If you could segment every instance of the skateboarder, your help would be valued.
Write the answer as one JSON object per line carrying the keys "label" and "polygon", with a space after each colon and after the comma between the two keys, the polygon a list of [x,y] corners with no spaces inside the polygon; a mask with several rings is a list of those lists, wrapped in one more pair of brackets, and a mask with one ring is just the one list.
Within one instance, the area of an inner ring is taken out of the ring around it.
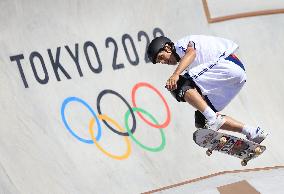
{"label": "skateboarder", "polygon": [[[234,53],[238,49],[238,45],[232,41],[223,38],[201,35],[191,35],[181,39],[174,43],[168,38],[163,36],[153,39],[147,49],[147,55],[153,64],[158,63],[173,65],[178,65],[177,67],[166,83],[166,87],[178,102],[187,102],[197,109],[195,112],[195,126],[199,128],[206,128],[216,130],[222,129],[244,134],[250,140],[260,144],[265,138],[269,134],[259,127],[255,127],[247,125],[235,120],[231,117],[219,114],[218,112],[224,109],[239,92],[246,81],[246,74],[244,66]],[[183,71],[187,71],[184,75],[180,75]]]}

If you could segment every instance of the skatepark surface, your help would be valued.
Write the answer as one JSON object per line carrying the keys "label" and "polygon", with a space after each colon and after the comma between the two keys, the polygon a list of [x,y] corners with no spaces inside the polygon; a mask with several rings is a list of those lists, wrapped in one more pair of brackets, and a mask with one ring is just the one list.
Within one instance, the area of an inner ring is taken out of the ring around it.
{"label": "skatepark surface", "polygon": [[[7,194],[77,194],[175,193],[222,194],[247,193],[282,194],[284,189],[284,130],[283,126],[284,66],[283,58],[284,42],[284,4],[281,0],[263,1],[229,1],[221,0],[215,1],[155,0],[136,1],[124,0],[119,1],[75,0],[68,1],[0,0],[0,7],[0,145],[0,193]],[[221,153],[214,153],[209,157],[205,154],[205,150],[195,144],[192,138],[194,130],[194,109],[189,105],[177,102],[163,86],[175,67],[158,64],[152,65],[145,56],[145,49],[150,40],[161,35],[169,36],[173,41],[191,34],[202,34],[222,37],[235,41],[240,47],[236,54],[245,65],[248,80],[239,94],[222,113],[229,115],[247,124],[260,126],[269,132],[269,137],[262,143],[268,148],[261,156],[249,162],[246,167],[241,166],[240,160]],[[243,16],[232,20],[232,16]]]}

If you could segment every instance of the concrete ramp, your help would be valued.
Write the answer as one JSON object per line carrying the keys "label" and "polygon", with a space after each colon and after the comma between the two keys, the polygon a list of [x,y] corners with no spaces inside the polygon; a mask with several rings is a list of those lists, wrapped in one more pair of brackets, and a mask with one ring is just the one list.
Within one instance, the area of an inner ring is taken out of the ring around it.
{"label": "concrete ramp", "polygon": [[[219,172],[278,166],[284,165],[283,143],[284,136],[282,123],[284,118],[283,109],[284,83],[283,79],[284,65],[283,61],[284,39],[284,14],[278,14],[243,18],[217,23],[208,23],[204,8],[206,1],[165,0],[143,1],[124,0],[120,1],[109,1],[73,0],[69,1],[1,0],[0,7],[0,193],[38,194],[51,193],[61,194],[126,193],[140,193]],[[194,144],[191,136],[195,130],[193,116],[195,111],[188,105],[176,102],[164,87],[166,81],[175,68],[150,64],[145,55],[146,47],[150,40],[161,35],[169,36],[173,41],[190,34],[205,34],[219,36],[233,40],[241,46],[237,54],[246,66],[248,81],[243,90],[224,112],[248,124],[259,125],[270,132],[270,136],[264,143],[268,150],[260,157],[250,162],[247,167],[242,167],[239,160],[217,153],[208,158],[203,149]],[[218,15],[222,2],[207,5],[212,17],[240,12],[241,7],[234,9],[233,4],[222,8],[227,10]],[[255,11],[259,8],[256,4],[239,4]],[[272,9],[283,5],[278,2]],[[281,169],[274,169],[275,174]]]}
{"label": "concrete ramp", "polygon": [[237,194],[241,193],[258,194],[268,194],[272,193],[275,194],[279,194],[283,193],[283,189],[284,183],[283,179],[284,175],[284,166],[276,166],[272,167],[250,169],[229,171],[225,171],[194,179],[186,181],[171,185],[147,192],[144,194],[151,193],[161,193],[165,194],[170,193],[180,194],[185,193],[208,194]]}

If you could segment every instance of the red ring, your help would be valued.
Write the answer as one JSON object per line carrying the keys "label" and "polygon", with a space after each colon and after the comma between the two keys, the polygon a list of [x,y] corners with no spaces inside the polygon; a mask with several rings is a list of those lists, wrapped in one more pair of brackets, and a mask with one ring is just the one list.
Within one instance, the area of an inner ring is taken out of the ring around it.
{"label": "red ring", "polygon": [[135,100],[135,94],[137,89],[144,86],[149,88],[155,91],[160,97],[165,105],[167,112],[167,118],[165,122],[159,125],[154,124],[144,118],[142,114],[139,112],[137,112],[137,113],[141,119],[151,126],[155,128],[164,128],[168,126],[170,122],[171,118],[170,111],[169,107],[165,99],[159,91],[150,84],[149,83],[141,82],[139,83],[138,83],[132,88],[132,92],[131,96],[133,105],[133,107],[137,107]]}

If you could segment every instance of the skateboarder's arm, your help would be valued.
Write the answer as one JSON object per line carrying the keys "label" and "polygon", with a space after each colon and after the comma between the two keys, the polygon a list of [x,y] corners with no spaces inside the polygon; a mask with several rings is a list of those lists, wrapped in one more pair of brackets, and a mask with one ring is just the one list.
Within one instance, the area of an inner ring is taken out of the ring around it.
{"label": "skateboarder's arm", "polygon": [[194,48],[192,47],[188,47],[184,56],[182,57],[178,66],[174,72],[173,74],[176,75],[180,75],[194,60],[196,56],[196,52]]}
{"label": "skateboarder's arm", "polygon": [[179,78],[179,76],[194,60],[196,56],[196,53],[195,48],[190,45],[192,44],[188,44],[188,46],[185,55],[182,57],[178,66],[171,77],[168,80],[166,84],[166,88],[171,91],[177,88],[177,82]]}
{"label": "skateboarder's arm", "polygon": [[174,75],[180,75],[194,60],[196,56],[195,46],[194,42],[192,42],[190,41],[187,46],[187,50],[185,51],[185,55],[182,57],[178,66],[173,74]]}

